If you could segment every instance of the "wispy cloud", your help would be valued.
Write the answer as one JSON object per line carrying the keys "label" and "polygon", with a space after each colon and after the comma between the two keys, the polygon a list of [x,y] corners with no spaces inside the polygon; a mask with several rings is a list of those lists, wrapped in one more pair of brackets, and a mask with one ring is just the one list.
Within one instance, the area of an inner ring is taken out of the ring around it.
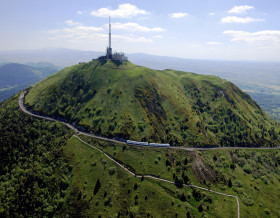
{"label": "wispy cloud", "polygon": [[213,42],[208,42],[205,44],[210,45],[221,45],[223,43],[217,42],[211,41]]}
{"label": "wispy cloud", "polygon": [[77,11],[78,16],[79,15],[83,14],[83,12],[79,10],[80,11]]}
{"label": "wispy cloud", "polygon": [[65,23],[66,24],[69,26],[79,26],[84,25],[82,23],[78,22],[74,22],[71,20],[66,20]]}
{"label": "wispy cloud", "polygon": [[117,9],[113,10],[108,8],[101,8],[95,11],[93,11],[92,10],[91,15],[99,17],[108,17],[110,16],[116,18],[130,18],[134,16],[141,15],[146,15],[150,13],[146,11],[141,9],[140,9],[133,5],[128,3],[124,4],[120,4]]}
{"label": "wispy cloud", "polygon": [[207,15],[214,16],[216,14],[213,12],[211,12]]}
{"label": "wispy cloud", "polygon": [[[112,29],[120,30],[124,30],[134,32],[162,32],[167,30],[159,27],[155,27],[151,28],[144,26],[138,24],[138,23],[129,22],[127,23],[112,23]],[[108,26],[107,24],[106,26]]]}
{"label": "wispy cloud", "polygon": [[[61,39],[65,40],[69,42],[77,42],[75,43],[94,40],[105,41],[109,38],[107,33],[103,33],[101,32],[105,30],[102,27],[86,26],[81,23],[77,22],[75,22],[72,20],[68,20],[63,23],[65,23],[67,27],[59,29],[54,29],[46,31],[44,31],[45,33],[50,34],[49,38],[54,40]],[[151,38],[147,38],[142,36],[132,35],[121,35],[113,34],[111,38],[129,42],[150,43],[154,41]],[[142,31],[146,32],[151,31],[151,32],[155,31],[156,32],[162,29],[152,28],[148,28],[143,26],[137,25],[127,26],[123,25],[122,28],[126,30],[133,30],[135,27],[134,31]],[[119,27],[120,29],[121,26],[113,25],[113,27]]]}
{"label": "wispy cloud", "polygon": [[223,34],[227,34],[231,36],[232,37],[231,41],[235,42],[239,41],[250,42],[260,42],[279,43],[280,41],[280,30],[268,30],[255,32],[237,31],[231,30],[227,30],[229,31],[224,31]]}
{"label": "wispy cloud", "polygon": [[189,15],[188,13],[179,12],[177,13],[173,13],[168,15],[172,18],[181,18],[185,17]]}
{"label": "wispy cloud", "polygon": [[161,35],[154,35],[153,37],[157,39],[160,39],[164,37]]}
{"label": "wispy cloud", "polygon": [[232,16],[228,16],[226,17],[225,17],[221,19],[221,23],[241,23],[245,24],[254,22],[265,21],[264,19],[261,19],[249,17],[242,17]]}
{"label": "wispy cloud", "polygon": [[247,13],[248,10],[251,10],[255,8],[253,6],[243,5],[241,6],[235,6],[230,10],[227,12],[230,13],[243,14]]}
{"label": "wispy cloud", "polygon": [[112,35],[113,38],[122,40],[129,42],[135,42],[148,43],[152,43],[153,41],[152,39],[144,37],[134,37],[122,35]]}
{"label": "wispy cloud", "polygon": [[103,31],[103,27],[86,26],[81,23],[72,21],[73,20],[68,20],[64,22],[67,26],[67,27],[60,29],[54,29],[46,31],[45,32],[53,35],[52,38],[59,38],[72,39],[91,38],[95,36],[96,37],[99,33],[99,32]]}

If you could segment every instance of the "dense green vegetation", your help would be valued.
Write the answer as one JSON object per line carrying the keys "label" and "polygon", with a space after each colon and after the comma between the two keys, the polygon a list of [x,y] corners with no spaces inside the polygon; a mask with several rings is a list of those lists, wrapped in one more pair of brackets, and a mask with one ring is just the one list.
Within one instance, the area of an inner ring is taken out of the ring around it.
{"label": "dense green vegetation", "polygon": [[30,65],[19,64],[13,63],[9,63],[7,64],[2,64],[0,67],[0,102],[10,97],[21,90],[25,89],[31,85],[52,74],[58,71],[58,68],[53,65],[46,63],[30,63]]}
{"label": "dense green vegetation", "polygon": [[175,149],[136,147],[106,142],[80,136],[84,140],[101,149],[136,173],[141,174],[150,174],[176,182],[176,185],[157,181],[147,178],[143,179],[133,177],[98,151],[84,144],[75,137],[70,137],[73,133],[61,124],[56,122],[50,122],[34,118],[21,112],[17,104],[18,94],[0,105],[0,159],[0,213],[1,217],[14,216],[18,217],[35,216],[79,217],[84,216],[94,217],[123,216],[135,217],[140,216],[217,217],[236,217],[236,202],[234,198],[230,198],[212,193],[186,187],[182,188],[182,183],[195,184],[229,194],[237,195],[240,200],[241,215],[250,217],[267,216],[275,217],[279,216],[280,158],[280,150],[229,150],[190,152]]}
{"label": "dense green vegetation", "polygon": [[112,61],[102,62],[94,60],[90,62],[77,65],[65,69],[34,85],[26,97],[26,104],[30,105],[35,110],[53,116],[63,117],[70,121],[83,125],[89,130],[95,133],[110,137],[115,136],[141,141],[160,142],[168,142],[173,145],[202,146],[208,145],[235,146],[255,145],[268,146],[279,145],[279,124],[266,115],[258,105],[245,93],[229,82],[214,76],[207,76],[171,70],[158,71],[136,66],[129,62],[122,65],[118,68]]}
{"label": "dense green vegetation", "polygon": [[0,194],[0,217],[13,217],[46,216],[52,216],[60,211],[64,201],[71,180],[70,176],[71,168],[64,156],[61,150],[61,146],[68,140],[70,132],[60,123],[51,123],[43,120],[35,119],[21,112],[18,106],[18,94],[0,105]]}
{"label": "dense green vegetation", "polygon": [[[188,183],[195,184],[213,189],[225,193],[237,195],[240,201],[241,216],[256,217],[264,217],[269,215],[277,217],[280,216],[280,207],[278,202],[280,198],[280,150],[227,150],[191,152],[166,149],[150,148],[121,145],[117,145],[113,143],[103,142],[85,137],[83,139],[105,151],[113,157],[134,171],[139,174],[149,174],[170,180],[178,179]],[[226,207],[226,213],[219,216],[226,217],[228,213],[229,207],[233,207],[233,213],[236,205],[235,201],[230,201],[230,199],[222,197],[222,202],[215,204],[214,211],[223,211],[223,207]],[[220,215],[216,214],[211,209],[211,214],[215,216]],[[202,216],[204,213],[199,213],[195,216]],[[203,201],[199,201],[204,205]]]}
{"label": "dense green vegetation", "polygon": [[[0,139],[1,143],[0,152],[1,157],[0,178],[0,213],[2,217],[48,216],[78,217],[85,216],[116,216],[120,215],[139,216],[163,216],[167,214],[171,216],[179,216],[207,214],[211,216],[220,216],[227,211],[233,214],[237,213],[234,199],[227,199],[230,205],[218,206],[223,197],[192,189],[180,189],[173,185],[147,179],[138,179],[131,176],[100,153],[88,147],[73,137],[62,147],[68,139],[70,132],[59,123],[54,123],[30,117],[21,112],[17,104],[18,95],[1,104],[0,111],[0,124],[1,128]],[[155,158],[160,161],[159,157]]]}
{"label": "dense green vegetation", "polygon": [[[98,217],[121,217],[125,216],[136,217],[162,217],[166,216],[171,217],[201,217],[206,215],[210,217],[222,217],[226,214],[231,214],[226,217],[236,217],[236,202],[234,198],[229,198],[196,189],[188,188],[179,188],[172,184],[157,181],[150,179],[146,179],[136,178],[130,175],[99,152],[87,146],[74,137],[72,137],[64,148],[64,151],[70,159],[73,166],[74,182],[72,186],[72,190],[78,189],[82,191],[76,193],[71,200],[82,202],[79,208],[83,208],[80,216]],[[165,154],[161,149],[154,149],[150,156],[146,156],[150,152],[148,148],[138,149],[134,149],[126,146],[125,152],[117,145],[93,140],[92,144],[103,148],[103,146],[115,147],[115,158],[132,155],[130,160],[138,156],[143,157],[139,161],[144,166],[155,166],[148,172],[152,174],[157,174],[160,169],[164,171],[168,168],[165,164],[166,159]],[[181,176],[182,172],[186,172],[186,175],[191,173],[190,163],[186,163],[181,162],[182,168],[176,174]],[[133,165],[132,170],[138,173],[142,173],[142,167],[138,164]],[[169,167],[170,175],[175,171],[175,166],[173,162]],[[171,153],[181,158],[177,152]],[[121,162],[130,165],[129,161],[124,162],[120,159]],[[152,162],[149,158],[154,155]],[[174,180],[171,175],[170,180]],[[162,159],[158,157],[162,155]],[[157,161],[160,165],[154,162]]]}
{"label": "dense green vegetation", "polygon": [[[280,154],[279,150],[272,151],[264,150],[230,150],[232,151],[206,152],[201,152],[201,157],[217,172],[226,175],[226,182],[223,184],[219,184],[220,188],[227,191],[231,189],[238,196],[242,203],[241,206],[241,211],[245,214],[252,217],[258,217],[256,216],[264,217],[268,215],[279,217],[280,206],[278,203],[280,196]],[[230,187],[229,182],[231,181],[232,187]]]}

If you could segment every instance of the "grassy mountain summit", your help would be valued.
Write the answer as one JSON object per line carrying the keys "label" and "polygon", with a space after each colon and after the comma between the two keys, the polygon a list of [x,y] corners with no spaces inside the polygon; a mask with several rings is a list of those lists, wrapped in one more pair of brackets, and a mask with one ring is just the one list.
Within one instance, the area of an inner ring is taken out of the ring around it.
{"label": "grassy mountain summit", "polygon": [[82,63],[65,69],[43,80],[32,87],[26,97],[25,103],[37,111],[53,116],[58,116],[83,126],[95,133],[110,137],[115,136],[141,141],[160,142],[168,142],[174,145],[202,146],[211,145],[229,146],[248,145],[276,145],[279,137],[279,126],[269,117],[263,111],[252,99],[233,84],[217,77],[171,70],[160,71],[138,66],[128,62],[119,65],[110,61],[102,61],[94,60],[88,63]]}

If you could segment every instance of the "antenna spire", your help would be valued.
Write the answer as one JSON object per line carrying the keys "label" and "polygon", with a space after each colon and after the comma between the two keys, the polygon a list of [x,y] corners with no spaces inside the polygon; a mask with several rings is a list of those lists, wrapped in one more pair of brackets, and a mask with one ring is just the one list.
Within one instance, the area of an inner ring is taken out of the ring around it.
{"label": "antenna spire", "polygon": [[109,49],[111,49],[111,20],[109,15]]}
{"label": "antenna spire", "polygon": [[113,55],[111,44],[111,18],[109,15],[109,44],[107,48],[107,51],[106,56],[101,56],[97,59],[102,60],[111,60],[118,61],[122,63],[123,63],[123,62],[128,60],[126,56],[125,57],[123,53],[119,53],[115,52]]}

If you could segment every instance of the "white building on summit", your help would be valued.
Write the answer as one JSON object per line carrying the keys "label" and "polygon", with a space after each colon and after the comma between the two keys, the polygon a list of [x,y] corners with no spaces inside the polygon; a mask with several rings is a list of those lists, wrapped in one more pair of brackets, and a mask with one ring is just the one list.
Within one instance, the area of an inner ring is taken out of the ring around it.
{"label": "white building on summit", "polygon": [[111,27],[110,16],[109,19],[109,47],[107,47],[107,51],[105,56],[101,56],[97,59],[102,60],[110,60],[123,62],[128,60],[126,56],[125,57],[124,53],[120,53],[116,52],[114,53],[112,52],[111,41]]}

